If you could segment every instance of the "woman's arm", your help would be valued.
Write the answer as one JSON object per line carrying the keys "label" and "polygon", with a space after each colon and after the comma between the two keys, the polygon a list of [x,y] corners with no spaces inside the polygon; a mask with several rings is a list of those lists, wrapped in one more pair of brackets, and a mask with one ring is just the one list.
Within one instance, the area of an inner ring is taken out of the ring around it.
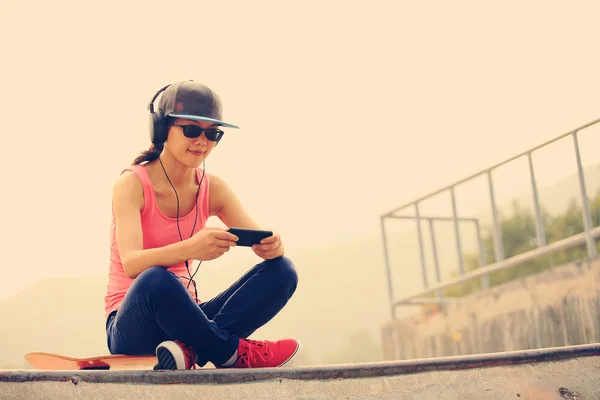
{"label": "woman's arm", "polygon": [[210,177],[210,214],[216,216],[228,227],[234,227],[250,229],[262,229],[251,217],[246,211],[238,198],[228,185],[221,179],[211,174]]}
{"label": "woman's arm", "polygon": [[[221,179],[210,174],[210,209],[211,215],[216,215],[226,226],[251,229],[263,229],[259,224],[254,221],[246,211],[238,198],[228,185]],[[266,260],[283,256],[285,252],[279,233],[273,231],[273,236],[263,239],[259,245],[254,245],[252,248],[256,255]]]}

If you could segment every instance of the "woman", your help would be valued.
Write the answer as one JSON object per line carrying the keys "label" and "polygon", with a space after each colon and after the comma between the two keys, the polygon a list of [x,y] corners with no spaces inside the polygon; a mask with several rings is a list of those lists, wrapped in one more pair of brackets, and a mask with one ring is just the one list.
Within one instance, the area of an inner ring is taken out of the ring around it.
{"label": "woman", "polygon": [[[211,362],[218,368],[276,367],[289,364],[300,348],[298,340],[260,341],[246,339],[257,329],[273,318],[285,305],[295,291],[298,279],[292,262],[284,256],[284,248],[279,234],[275,233],[251,249],[265,261],[256,265],[228,289],[211,300],[203,301],[198,298],[194,277],[189,268],[190,260],[214,260],[236,245],[237,237],[225,229],[205,227],[206,220],[214,214],[229,227],[260,229],[259,225],[246,213],[239,200],[224,181],[200,168],[223,136],[221,127],[238,128],[222,121],[220,99],[208,87],[191,81],[185,81],[166,86],[153,97],[149,104],[151,148],[136,158],[131,167],[126,169],[114,185],[110,270],[105,302],[107,342],[110,353],[135,355],[156,354],[158,359],[155,369],[190,369]],[[158,109],[154,112],[154,100],[163,92]]]}

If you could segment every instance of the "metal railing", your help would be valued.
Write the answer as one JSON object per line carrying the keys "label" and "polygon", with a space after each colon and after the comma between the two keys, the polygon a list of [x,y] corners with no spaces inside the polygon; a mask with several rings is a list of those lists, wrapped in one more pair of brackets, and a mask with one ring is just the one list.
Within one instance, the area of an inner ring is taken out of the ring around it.
{"label": "metal railing", "polygon": [[[578,134],[581,130],[600,123],[600,119],[593,121],[470,176],[399,207],[386,213],[380,217],[388,285],[388,290],[392,319],[395,319],[396,307],[403,305],[428,304],[441,304],[458,301],[454,299],[444,299],[441,290],[459,285],[476,278],[482,278],[482,290],[489,289],[489,275],[496,271],[512,268],[527,261],[574,246],[585,244],[589,258],[597,257],[595,239],[600,236],[600,227],[593,228],[591,215],[580,151]],[[579,193],[582,206],[582,214],[584,229],[582,233],[548,244],[541,210],[532,154],[536,151],[569,136],[572,136],[579,183]],[[536,248],[509,258],[505,258],[500,221],[496,201],[492,172],[501,166],[525,156],[528,162],[535,218]],[[398,300],[394,298],[388,239],[386,230],[385,221],[391,219],[414,219],[416,223],[419,252],[424,290]],[[484,175],[487,179],[492,217],[495,263],[486,265],[479,221],[475,218],[462,218],[458,216],[455,190],[457,186]],[[459,277],[445,283],[441,282],[434,226],[433,222],[443,220],[453,222],[456,249],[458,257]],[[479,268],[466,274],[463,256],[459,222],[473,222],[475,226],[479,259]],[[422,216],[419,205],[424,201],[445,192],[450,194],[452,217]],[[434,287],[429,285],[425,259],[425,252],[421,221],[427,221],[429,225],[432,252],[437,283]],[[414,215],[400,215],[396,213],[413,208]],[[437,297],[422,298],[435,293]]]}

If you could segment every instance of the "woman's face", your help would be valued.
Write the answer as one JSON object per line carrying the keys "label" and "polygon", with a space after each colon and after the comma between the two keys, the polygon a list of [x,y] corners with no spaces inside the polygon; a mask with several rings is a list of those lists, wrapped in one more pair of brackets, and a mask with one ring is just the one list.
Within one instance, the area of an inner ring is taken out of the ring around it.
{"label": "woman's face", "polygon": [[[206,129],[216,130],[220,127],[214,123],[203,121],[195,121],[183,119],[175,119],[168,132],[167,140],[164,148],[178,161],[188,167],[195,168],[199,166],[208,156],[218,142],[207,139],[207,133],[203,131],[198,138],[192,138],[184,136],[184,130],[190,130],[194,134],[193,128],[184,128],[188,126],[194,126]],[[212,136],[210,132],[208,136]]]}

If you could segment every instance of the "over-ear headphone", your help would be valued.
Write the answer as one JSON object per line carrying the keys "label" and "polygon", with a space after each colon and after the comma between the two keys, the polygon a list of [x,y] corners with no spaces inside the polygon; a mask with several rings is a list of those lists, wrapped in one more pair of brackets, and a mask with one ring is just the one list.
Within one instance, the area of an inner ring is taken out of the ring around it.
{"label": "over-ear headphone", "polygon": [[153,96],[148,105],[148,108],[150,112],[149,125],[149,130],[150,138],[151,142],[155,145],[159,145],[164,143],[167,139],[167,134],[168,128],[167,124],[166,119],[161,110],[154,112],[154,102],[159,95],[169,87],[172,85],[170,84],[162,88]]}

